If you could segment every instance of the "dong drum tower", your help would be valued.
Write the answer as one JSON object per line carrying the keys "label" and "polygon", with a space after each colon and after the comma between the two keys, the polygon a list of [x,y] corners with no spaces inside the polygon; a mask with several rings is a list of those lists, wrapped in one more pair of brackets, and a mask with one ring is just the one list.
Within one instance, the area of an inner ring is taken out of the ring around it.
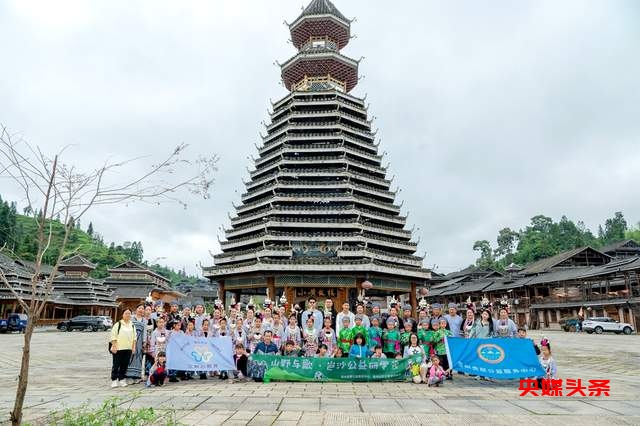
{"label": "dong drum tower", "polygon": [[415,309],[416,289],[430,280],[430,272],[422,267],[422,258],[415,255],[417,243],[412,240],[412,231],[405,229],[406,217],[402,215],[380,154],[363,99],[350,94],[358,82],[358,62],[340,53],[351,39],[350,22],[329,0],[313,0],[290,26],[291,39],[298,52],[282,65],[282,80],[289,93],[273,105],[269,124],[244,193],[221,243],[222,253],[214,256],[214,266],[204,268],[205,276],[219,283],[223,300],[233,294],[238,301],[242,294],[264,294],[277,303],[302,303],[311,295],[318,297],[320,303],[329,296],[339,308],[341,302],[362,300],[364,287],[366,297],[408,295]]}

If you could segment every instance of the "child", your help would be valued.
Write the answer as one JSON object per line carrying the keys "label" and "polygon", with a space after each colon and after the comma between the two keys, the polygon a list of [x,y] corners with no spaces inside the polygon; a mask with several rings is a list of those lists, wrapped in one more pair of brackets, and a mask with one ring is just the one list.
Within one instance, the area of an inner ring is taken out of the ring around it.
{"label": "child", "polygon": [[401,346],[403,349],[409,346],[409,341],[412,334],[413,324],[413,323],[409,321],[405,321],[403,325],[405,330],[401,332],[400,339]]}
{"label": "child", "polygon": [[255,317],[253,326],[250,329],[247,337],[249,346],[250,353],[255,353],[256,348],[258,344],[262,341],[262,336],[263,332],[262,327],[262,321],[260,317]]}
{"label": "child", "polygon": [[[557,368],[556,363],[551,354],[551,350],[549,341],[544,337],[541,342],[541,351],[540,362],[545,372],[544,379],[557,379]],[[538,381],[539,387],[542,388],[542,378],[539,378]]]}
{"label": "child", "polygon": [[238,346],[236,345],[242,344],[243,348],[247,346],[247,334],[244,327],[244,322],[242,318],[238,318],[236,321],[235,326],[232,330],[231,334],[234,345]]}
{"label": "child", "polygon": [[233,383],[233,378],[241,380],[245,379],[247,376],[247,368],[248,358],[246,354],[245,347],[240,343],[236,343],[235,348],[234,361],[236,366],[236,370],[231,371],[231,378],[229,379],[229,383]]}
{"label": "child", "polygon": [[380,319],[377,315],[370,318],[371,326],[367,331],[367,340],[369,347],[373,350],[377,346],[382,347],[382,330],[379,326]]}
{"label": "child", "polygon": [[431,366],[429,370],[428,386],[434,386],[438,387],[444,383],[444,379],[448,375],[440,364],[440,359],[437,355],[433,355],[431,359]]}
{"label": "child", "polygon": [[156,386],[162,386],[165,382],[167,378],[166,361],[166,356],[165,352],[161,351],[157,354],[156,360],[150,369],[146,387],[150,387],[152,384]]}
{"label": "child", "polygon": [[156,320],[156,324],[157,328],[153,332],[151,336],[151,352],[154,358],[157,358],[158,354],[166,351],[167,339],[169,335],[169,331],[165,327],[165,319],[161,317]]}
{"label": "child", "polygon": [[295,348],[295,343],[291,340],[287,340],[281,350],[281,356],[298,357],[300,354],[300,350]]}
{"label": "child", "polygon": [[376,358],[378,359],[383,358],[387,358],[385,354],[383,353],[381,345],[376,345],[373,350],[373,355],[372,353],[371,358]]}
{"label": "child", "polygon": [[347,357],[349,353],[351,346],[353,343],[353,338],[354,336],[352,331],[349,327],[351,320],[349,316],[342,316],[342,326],[339,333],[338,340],[338,346],[342,352],[342,357]]}
{"label": "child", "polygon": [[273,333],[274,339],[273,337],[274,343],[278,346],[279,350],[285,340],[284,339],[285,330],[280,317],[280,313],[278,311],[274,311],[272,315],[273,321],[271,329]]}
{"label": "child", "polygon": [[[173,335],[184,334],[181,328],[182,324],[181,321],[174,321],[172,324],[172,328],[168,337],[169,341]],[[169,377],[169,382],[179,382],[177,376],[185,377],[183,371],[170,370],[168,371]],[[186,380],[190,380],[187,377]]]}
{"label": "child", "polygon": [[387,330],[384,331],[382,336],[383,344],[383,351],[387,356],[387,358],[395,358],[396,353],[400,353],[400,358],[402,356],[400,344],[400,332],[396,329],[397,321],[394,317],[389,317],[387,320]]}
{"label": "child", "polygon": [[295,314],[290,316],[287,327],[285,330],[285,335],[284,337],[286,341],[291,341],[294,343],[294,347],[299,350],[301,348],[302,344],[301,331],[297,324],[297,318]]}
{"label": "child", "polygon": [[331,352],[328,351],[328,349],[327,345],[323,344],[322,343],[319,347],[318,352],[316,355],[317,358],[331,358]]}
{"label": "child", "polygon": [[[433,320],[432,325],[434,329],[434,333],[432,337],[432,345],[434,345],[435,354],[440,358],[440,361],[445,372],[449,372],[449,368],[446,349],[445,340],[444,342],[446,336],[451,336],[451,332],[448,328],[448,324],[447,320],[443,316],[438,320]],[[452,380],[451,374],[447,376],[447,380]]]}
{"label": "child", "polygon": [[369,354],[369,350],[366,344],[363,333],[357,333],[354,339],[353,344],[350,348],[349,355],[350,358],[367,358]]}
{"label": "child", "polygon": [[314,317],[310,315],[307,320],[305,330],[304,328],[302,332],[304,341],[304,357],[313,357],[317,354],[318,344],[317,342],[318,338],[318,331],[314,325]]}
{"label": "child", "polygon": [[367,329],[363,324],[364,316],[359,314],[358,313],[355,317],[354,322],[355,320],[355,325],[352,329],[352,332],[355,337],[357,334],[361,334],[364,340],[366,346],[367,340],[366,342],[366,337],[368,334]]}
{"label": "child", "polygon": [[431,341],[434,332],[430,329],[429,322],[428,318],[421,319],[417,335],[420,343],[427,357],[430,358],[434,353]]}
{"label": "child", "polygon": [[337,345],[332,355],[333,358],[340,358],[344,356],[342,349],[338,346]]}
{"label": "child", "polygon": [[318,338],[320,344],[323,344],[327,346],[327,350],[329,354],[333,353],[335,348],[337,345],[337,341],[336,337],[335,332],[332,327],[332,317],[324,317],[324,327],[320,331]]}

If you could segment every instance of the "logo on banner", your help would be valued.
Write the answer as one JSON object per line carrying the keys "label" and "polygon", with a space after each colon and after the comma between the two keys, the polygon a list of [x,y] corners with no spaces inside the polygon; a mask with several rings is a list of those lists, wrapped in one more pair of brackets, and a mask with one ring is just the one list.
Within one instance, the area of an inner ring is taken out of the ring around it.
{"label": "logo on banner", "polygon": [[485,362],[491,364],[497,364],[502,362],[505,358],[505,351],[499,346],[495,344],[480,344],[477,349],[477,354],[480,359]]}
{"label": "logo on banner", "polygon": [[191,352],[191,357],[197,362],[209,362],[213,357],[213,353],[209,349],[208,345],[199,345],[195,344],[194,347],[194,351]]}

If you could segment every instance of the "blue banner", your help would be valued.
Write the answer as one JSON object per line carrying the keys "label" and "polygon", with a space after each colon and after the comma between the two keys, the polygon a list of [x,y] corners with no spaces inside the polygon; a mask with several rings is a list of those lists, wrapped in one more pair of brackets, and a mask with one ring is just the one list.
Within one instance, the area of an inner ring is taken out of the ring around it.
{"label": "blue banner", "polygon": [[465,338],[447,337],[445,340],[450,368],[456,371],[496,379],[510,379],[534,377],[544,377],[545,373],[536,355],[533,344],[532,339],[507,338],[469,339]]}
{"label": "blue banner", "polygon": [[217,371],[234,370],[236,369],[233,357],[232,341],[230,337],[220,337],[212,338],[188,336],[180,334],[170,336],[167,346],[167,368],[172,370],[185,371]]}

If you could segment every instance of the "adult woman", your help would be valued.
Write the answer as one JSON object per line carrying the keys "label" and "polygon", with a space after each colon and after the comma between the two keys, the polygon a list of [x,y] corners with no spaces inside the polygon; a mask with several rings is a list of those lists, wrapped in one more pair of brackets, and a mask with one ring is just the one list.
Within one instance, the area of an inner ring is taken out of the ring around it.
{"label": "adult woman", "polygon": [[499,313],[499,318],[495,321],[494,328],[496,337],[502,337],[515,338],[517,335],[517,327],[513,321],[508,316],[508,312],[506,308],[500,308]]}
{"label": "adult woman", "polygon": [[487,310],[483,310],[480,315],[480,319],[476,321],[470,332],[470,338],[486,338],[493,337],[494,333],[494,324],[491,318],[491,313]]}
{"label": "adult woman", "polygon": [[110,339],[111,346],[110,350],[112,354],[112,365],[111,378],[112,382],[111,387],[114,388],[119,385],[123,387],[128,385],[125,380],[127,369],[133,348],[136,347],[136,333],[131,320],[131,311],[127,309],[123,312],[121,320],[112,327]]}
{"label": "adult woman", "polygon": [[145,375],[147,376],[151,367],[152,367],[155,362],[155,354],[151,350],[151,337],[153,332],[156,328],[156,322],[157,320],[153,318],[153,309],[151,305],[147,305],[144,309],[145,335],[145,341],[143,346],[143,350],[145,354],[145,359],[144,363],[145,369]]}
{"label": "adult woman", "polygon": [[468,308],[466,312],[465,320],[461,324],[460,328],[461,336],[465,338],[469,338],[474,325],[476,323],[475,310]]}
{"label": "adult woman", "polygon": [[408,358],[418,354],[421,357],[419,362],[418,362],[411,367],[412,376],[415,383],[427,382],[427,374],[428,370],[426,361],[427,357],[423,347],[419,345],[419,339],[416,333],[411,333],[409,339],[409,344],[404,349],[403,358]]}
{"label": "adult woman", "polygon": [[145,308],[143,304],[139,304],[136,309],[135,314],[131,317],[131,321],[136,333],[135,341],[136,343],[127,369],[126,376],[127,378],[132,380],[134,384],[142,381],[142,371],[144,351],[144,345],[146,341],[146,328],[147,322],[144,316]]}

